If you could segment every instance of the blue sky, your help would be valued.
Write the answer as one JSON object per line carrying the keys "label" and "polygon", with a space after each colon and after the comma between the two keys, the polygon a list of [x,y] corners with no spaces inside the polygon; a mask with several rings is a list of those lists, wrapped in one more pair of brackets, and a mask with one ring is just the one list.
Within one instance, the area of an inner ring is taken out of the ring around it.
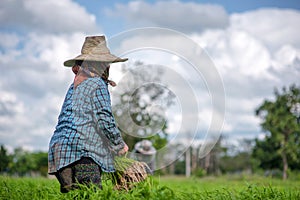
{"label": "blue sky", "polygon": [[[221,5],[229,14],[236,13],[245,12],[251,10],[266,8],[296,9],[300,10],[300,5],[299,1],[295,0],[288,0],[284,1],[280,0],[247,0],[243,1],[237,0],[183,0],[179,2],[192,3],[190,2],[201,4],[210,4]],[[114,8],[116,4],[125,4],[131,1],[118,1],[114,0],[110,1],[85,0],[84,0],[75,0],[75,1],[86,8],[88,12],[95,14],[97,18],[97,22],[105,31],[106,35],[113,35],[125,30],[126,30],[125,22],[121,19],[117,17],[112,18],[108,17],[104,14],[106,10]],[[152,5],[157,3],[157,0],[146,0],[145,2]]]}
{"label": "blue sky", "polygon": [[[197,56],[190,47],[191,42],[202,48],[213,62],[223,84],[226,100],[224,123],[220,132],[226,136],[228,141],[235,141],[239,139],[260,137],[264,135],[259,126],[260,120],[254,116],[254,110],[265,99],[272,99],[274,87],[279,88],[295,83],[299,85],[300,67],[300,31],[298,27],[300,23],[300,1],[282,0],[254,0],[240,1],[236,0],[190,1],[112,1],[82,0],[2,0],[0,4],[0,59],[2,75],[0,82],[0,143],[6,145],[10,150],[20,146],[29,150],[47,150],[49,140],[53,132],[65,93],[73,78],[72,72],[62,66],[62,62],[79,54],[85,36],[105,34],[112,43],[122,36],[127,39],[113,48],[113,52],[123,53],[142,44],[179,49],[183,56]],[[195,105],[186,106],[186,114],[172,112],[180,109],[180,104],[189,105],[189,98],[181,98],[177,108],[167,113],[170,121],[170,134],[178,132],[180,124],[184,127],[183,132],[188,132],[188,127],[193,126],[195,119],[199,121],[199,132],[204,133],[211,126],[212,113],[212,85],[205,86],[205,78],[199,81],[194,74],[184,71],[186,64],[179,55],[174,55],[152,49],[152,51],[136,51],[126,54],[132,60],[141,60],[149,64],[160,64],[179,71],[195,91],[199,91],[201,95],[195,97],[199,110],[195,110]],[[162,29],[149,38],[146,33],[138,36],[131,28],[159,27],[176,32],[177,36],[170,34],[159,35]],[[124,76],[116,65],[111,76],[117,81],[121,81]],[[178,97],[184,96],[185,88],[183,83],[177,85]],[[164,80],[172,82],[172,78],[166,73]],[[130,36],[120,34],[129,30]],[[217,117],[224,119],[217,109]],[[185,39],[181,40],[184,34]]]}
{"label": "blue sky", "polygon": [[[243,1],[237,0],[195,0],[197,1],[190,0],[188,1],[185,0],[180,2],[193,2],[198,3],[215,4],[222,5],[229,13],[242,12],[249,10],[253,10],[255,9],[268,7],[283,8],[287,8],[300,9],[300,3],[296,0],[288,0],[284,1],[280,0],[247,0]],[[100,10],[104,8],[110,8],[114,6],[114,4],[119,3],[125,3],[129,1],[117,1],[113,0],[109,1],[85,0],[76,0],[75,2],[80,3],[78,4],[84,5],[89,12],[96,13]],[[150,0],[152,1],[147,0],[143,2],[148,2],[152,4],[156,2],[156,0]]]}

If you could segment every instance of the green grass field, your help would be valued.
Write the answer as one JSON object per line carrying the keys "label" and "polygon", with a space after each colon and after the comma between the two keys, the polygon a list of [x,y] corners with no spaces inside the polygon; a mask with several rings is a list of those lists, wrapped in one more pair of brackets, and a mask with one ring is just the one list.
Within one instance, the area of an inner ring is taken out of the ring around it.
{"label": "green grass field", "polygon": [[263,200],[268,199],[291,199],[300,200],[300,180],[292,180],[284,181],[276,179],[257,177],[241,178],[243,177],[221,177],[217,178],[213,177],[197,178],[171,177],[153,177],[138,185],[130,191],[115,191],[109,181],[103,183],[103,190],[83,187],[78,190],[72,191],[66,194],[59,193],[59,185],[56,179],[36,178],[13,178],[0,176],[0,200],[14,200],[57,199],[129,199],[167,199],[165,200],[176,199],[224,199],[259,199]]}

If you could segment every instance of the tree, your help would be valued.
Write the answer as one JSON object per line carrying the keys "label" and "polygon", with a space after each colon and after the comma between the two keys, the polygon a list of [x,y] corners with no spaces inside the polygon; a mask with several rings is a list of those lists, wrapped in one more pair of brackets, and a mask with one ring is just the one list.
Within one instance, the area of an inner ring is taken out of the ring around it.
{"label": "tree", "polygon": [[46,152],[34,152],[30,154],[33,159],[35,164],[33,168],[32,169],[33,171],[38,172],[41,176],[45,176],[45,178],[48,174],[48,153]]}
{"label": "tree", "polygon": [[272,169],[272,170],[282,168],[282,161],[281,156],[282,155],[278,154],[280,147],[280,142],[276,141],[275,137],[270,136],[272,135],[268,135],[266,136],[265,136],[264,140],[255,139],[255,146],[252,153],[253,158],[259,161],[259,167],[265,170]]}
{"label": "tree", "polygon": [[254,167],[254,161],[251,157],[251,155],[253,147],[254,140],[252,139],[241,139],[243,140],[239,140],[237,145],[233,145],[227,146],[227,150],[226,148],[225,153],[221,158],[220,162],[220,166],[222,173],[227,173],[227,172],[231,173],[240,172],[252,173]]}
{"label": "tree", "polygon": [[221,156],[226,152],[226,148],[222,146],[223,136],[222,136],[218,138],[217,137],[217,141],[214,146],[205,156],[205,157],[200,159],[200,165],[205,172],[206,174],[210,174],[219,175],[221,172],[220,164]]}
{"label": "tree", "polygon": [[14,148],[14,152],[12,155],[12,162],[11,162],[9,167],[10,169],[10,173],[13,174],[20,176],[24,176],[28,174],[35,166],[34,160],[31,157],[29,152],[25,151],[21,148],[16,148],[15,150]]}
{"label": "tree", "polygon": [[3,146],[5,145],[1,145],[0,150],[0,173],[2,172],[6,172],[8,169],[9,164],[10,160],[10,158],[5,147]]}
{"label": "tree", "polygon": [[126,73],[126,77],[122,79],[118,85],[118,89],[114,91],[112,97],[114,101],[113,112],[120,130],[127,145],[132,149],[137,142],[145,138],[151,140],[155,148],[159,149],[165,146],[167,142],[167,135],[166,131],[167,127],[167,121],[165,117],[165,109],[169,107],[173,102],[174,94],[160,83],[160,78],[163,73],[162,69],[157,66],[147,66],[140,62],[135,62],[132,67],[124,66],[122,71]]}
{"label": "tree", "polygon": [[48,164],[48,154],[45,152],[30,152],[26,151],[21,148],[16,148],[11,156],[11,162],[9,163],[9,167],[8,172],[11,174],[20,176],[31,175],[36,175],[47,176]]}
{"label": "tree", "polygon": [[265,141],[261,142],[257,140],[255,149],[257,158],[261,159],[261,163],[265,163],[263,159],[271,159],[267,155],[272,157],[274,159],[274,163],[276,163],[276,156],[279,156],[281,158],[283,174],[283,179],[287,179],[287,172],[289,168],[289,160],[294,161],[299,160],[300,138],[300,127],[297,121],[299,116],[295,115],[294,111],[296,106],[300,104],[300,88],[295,85],[291,85],[288,89],[284,87],[281,92],[275,89],[275,100],[273,101],[265,100],[259,107],[256,111],[256,115],[260,117],[262,121],[261,125],[262,129],[268,133],[266,137]]}

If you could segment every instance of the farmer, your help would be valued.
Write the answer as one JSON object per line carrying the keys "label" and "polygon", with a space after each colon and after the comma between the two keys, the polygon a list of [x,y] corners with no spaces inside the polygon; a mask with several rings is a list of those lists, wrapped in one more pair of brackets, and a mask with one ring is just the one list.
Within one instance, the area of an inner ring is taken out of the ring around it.
{"label": "farmer", "polygon": [[155,168],[156,150],[153,146],[151,141],[145,139],[141,141],[140,141],[135,144],[133,154],[135,159],[136,159],[139,161],[145,162],[150,168],[153,172]]}
{"label": "farmer", "polygon": [[112,114],[108,85],[116,86],[114,82],[108,79],[110,63],[123,62],[127,60],[127,58],[122,59],[110,53],[106,45],[105,36],[86,37],[80,55],[64,62],[64,66],[71,67],[75,75],[74,81],[70,86],[68,90],[59,116],[57,125],[49,145],[48,163],[49,167],[48,173],[56,176],[61,186],[60,190],[64,193],[75,188],[77,183],[89,185],[94,184],[101,188],[101,172],[114,172],[114,155],[123,155],[128,151],[128,147],[123,140],[119,131],[116,126],[115,120]]}

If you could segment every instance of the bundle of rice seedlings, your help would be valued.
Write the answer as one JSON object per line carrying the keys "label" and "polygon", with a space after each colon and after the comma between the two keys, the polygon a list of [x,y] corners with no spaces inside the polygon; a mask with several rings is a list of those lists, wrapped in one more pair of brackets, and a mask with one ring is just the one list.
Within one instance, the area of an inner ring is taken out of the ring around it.
{"label": "bundle of rice seedlings", "polygon": [[145,162],[141,162],[125,157],[115,157],[115,164],[116,172],[110,174],[110,178],[112,179],[114,186],[115,184],[115,189],[119,190],[123,189],[127,191],[132,188],[138,183],[145,180],[152,173],[149,167]]}

